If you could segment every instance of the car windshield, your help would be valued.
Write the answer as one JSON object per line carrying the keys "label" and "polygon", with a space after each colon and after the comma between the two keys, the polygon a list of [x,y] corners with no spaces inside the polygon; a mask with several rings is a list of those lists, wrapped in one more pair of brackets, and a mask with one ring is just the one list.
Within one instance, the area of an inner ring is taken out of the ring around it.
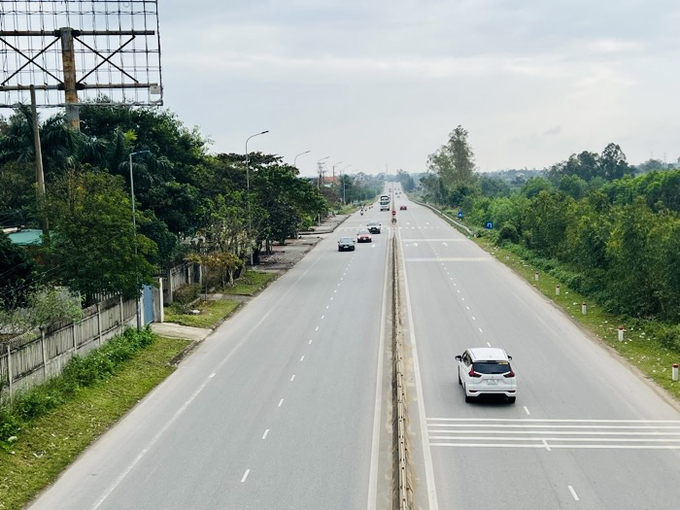
{"label": "car windshield", "polygon": [[473,363],[473,368],[475,372],[482,374],[503,374],[511,371],[509,362],[502,360],[498,361],[479,361]]}
{"label": "car windshield", "polygon": [[353,241],[354,240],[350,237],[344,237],[340,239],[341,244],[342,243],[352,243]]}
{"label": "car windshield", "polygon": [[358,234],[362,235],[360,234],[367,234],[369,233],[368,230],[362,229],[363,230],[359,230],[358,233]]}

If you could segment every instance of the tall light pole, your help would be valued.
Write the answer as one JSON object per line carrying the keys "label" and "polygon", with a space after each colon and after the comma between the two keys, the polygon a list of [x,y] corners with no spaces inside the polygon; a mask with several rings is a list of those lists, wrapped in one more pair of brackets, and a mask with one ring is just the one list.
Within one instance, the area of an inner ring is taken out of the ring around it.
{"label": "tall light pole", "polygon": [[342,163],[342,161],[340,161],[332,165],[332,174],[334,178],[335,176],[335,167]]}
{"label": "tall light pole", "polygon": [[[249,175],[249,161],[248,142],[251,138],[265,134],[269,132],[269,130],[264,130],[264,131],[254,134],[248,137],[245,142],[245,159],[246,167],[247,189],[249,195],[250,188]],[[248,223],[249,233],[252,229],[251,218],[250,197],[248,196]],[[251,247],[250,260],[251,268],[254,263],[254,255],[253,251],[254,247]]]}
{"label": "tall light pole", "polygon": [[[137,259],[138,253],[136,236],[137,235],[135,201],[133,167],[133,156],[141,154],[146,154],[150,153],[150,150],[141,150],[129,154],[129,170],[130,176],[131,198],[132,219],[133,225],[133,240],[135,260],[135,266],[137,265]],[[137,330],[141,330],[140,301],[138,269],[139,268],[135,267],[136,292],[136,314]]]}
{"label": "tall light pole", "polygon": [[265,134],[269,132],[269,130],[266,130],[252,135],[247,138],[245,142],[245,157],[247,184],[247,190],[249,191],[250,190],[249,179],[249,161],[248,142],[251,138]]}
{"label": "tall light pole", "polygon": [[[343,177],[342,181],[343,183],[343,205],[346,205],[345,184],[345,181]],[[344,176],[344,171],[348,168],[352,166],[351,164],[344,167],[343,168],[341,172],[341,175]]]}
{"label": "tall light pole", "polygon": [[327,159],[331,156],[327,156],[322,158],[317,161],[317,169],[319,173],[318,187],[320,190],[321,186],[321,181],[322,171],[321,162]]}
{"label": "tall light pole", "polygon": [[294,159],[294,167],[297,168],[296,161],[299,156],[310,153],[311,151],[312,150],[307,150],[303,152],[296,155]]}

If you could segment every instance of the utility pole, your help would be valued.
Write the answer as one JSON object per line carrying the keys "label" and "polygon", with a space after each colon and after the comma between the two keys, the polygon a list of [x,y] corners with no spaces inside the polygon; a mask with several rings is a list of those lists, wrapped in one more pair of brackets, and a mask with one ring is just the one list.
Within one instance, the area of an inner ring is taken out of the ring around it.
{"label": "utility pole", "polygon": [[[45,198],[45,185],[41,145],[35,91],[34,85],[30,85],[31,108],[32,118],[32,124],[34,140],[34,147],[36,166],[37,193],[38,199],[38,205]],[[48,239],[48,219],[41,213],[40,220],[41,229],[43,233],[44,239]]]}

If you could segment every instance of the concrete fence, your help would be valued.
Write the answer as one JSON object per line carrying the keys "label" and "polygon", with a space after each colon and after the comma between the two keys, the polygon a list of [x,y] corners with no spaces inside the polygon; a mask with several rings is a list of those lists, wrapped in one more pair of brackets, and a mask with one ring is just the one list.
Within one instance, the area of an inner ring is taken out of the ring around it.
{"label": "concrete fence", "polygon": [[162,289],[163,297],[163,303],[168,305],[173,303],[173,292],[182,286],[194,284],[200,284],[202,275],[201,266],[197,264],[189,263],[185,263],[166,270],[159,276],[162,280],[160,285]]}
{"label": "concrete fence", "polygon": [[67,362],[75,355],[84,355],[121,333],[127,326],[136,327],[136,309],[135,300],[123,301],[121,297],[113,297],[83,310],[83,319],[77,323],[60,324],[49,328],[30,331],[7,342],[0,343],[0,390],[11,397],[17,390],[35,385],[61,373]]}

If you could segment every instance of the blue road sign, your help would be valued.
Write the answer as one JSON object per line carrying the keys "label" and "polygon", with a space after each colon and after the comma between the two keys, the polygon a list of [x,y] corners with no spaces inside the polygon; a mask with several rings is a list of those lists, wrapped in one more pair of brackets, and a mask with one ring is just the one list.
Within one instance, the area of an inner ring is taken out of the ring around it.
{"label": "blue road sign", "polygon": [[458,212],[458,218],[463,218],[463,212],[464,211],[460,210]]}
{"label": "blue road sign", "polygon": [[489,221],[485,223],[485,227],[488,229],[493,229],[493,222]]}

